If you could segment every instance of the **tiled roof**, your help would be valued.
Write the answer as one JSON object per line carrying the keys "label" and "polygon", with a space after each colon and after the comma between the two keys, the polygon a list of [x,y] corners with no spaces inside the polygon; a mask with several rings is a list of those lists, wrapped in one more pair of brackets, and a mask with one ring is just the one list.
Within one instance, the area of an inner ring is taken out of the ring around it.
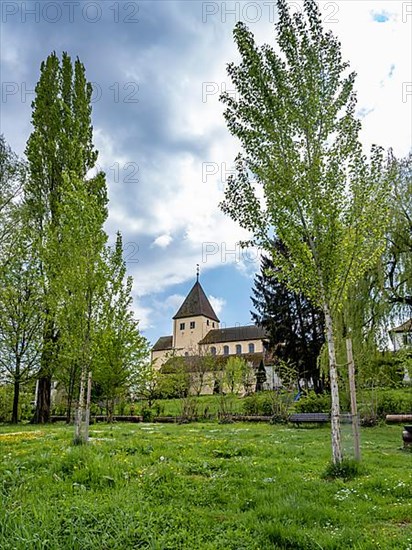
{"label": "tiled roof", "polygon": [[202,287],[197,280],[173,319],[178,319],[192,317],[201,315],[218,322],[219,320],[212,307]]}
{"label": "tiled roof", "polygon": [[152,351],[160,351],[172,349],[172,343],[173,337],[171,336],[164,336],[159,338],[155,344],[152,349]]}
{"label": "tiled roof", "polygon": [[255,340],[259,340],[267,338],[266,331],[262,328],[255,325],[248,325],[244,326],[240,326],[218,329],[210,330],[207,334],[198,344],[211,344],[235,341]]}

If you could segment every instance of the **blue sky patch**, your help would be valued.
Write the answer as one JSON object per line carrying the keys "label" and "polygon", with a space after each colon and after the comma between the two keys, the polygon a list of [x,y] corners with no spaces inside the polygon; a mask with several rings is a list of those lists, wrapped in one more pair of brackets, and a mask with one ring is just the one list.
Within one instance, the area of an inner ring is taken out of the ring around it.
{"label": "blue sky patch", "polygon": [[383,12],[379,13],[373,13],[372,18],[373,16],[373,20],[380,23],[383,23],[389,20],[389,16],[386,12]]}

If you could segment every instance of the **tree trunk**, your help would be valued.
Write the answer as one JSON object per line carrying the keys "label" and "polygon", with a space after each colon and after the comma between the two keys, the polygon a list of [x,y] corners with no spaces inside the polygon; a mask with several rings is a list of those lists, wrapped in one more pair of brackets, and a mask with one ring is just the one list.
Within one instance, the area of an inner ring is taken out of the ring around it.
{"label": "tree trunk", "polygon": [[76,414],[75,426],[74,445],[80,445],[84,443],[82,430],[83,420],[85,405],[85,392],[86,374],[85,369],[82,369],[81,379],[80,383],[79,400],[77,409]]}
{"label": "tree trunk", "polygon": [[92,378],[92,373],[93,372],[89,371],[88,376],[87,387],[86,408],[85,413],[84,430],[83,434],[85,443],[88,443],[89,439],[89,434],[90,414],[91,400]]}
{"label": "tree trunk", "polygon": [[54,322],[47,310],[46,314],[48,317],[46,321],[43,337],[43,346],[41,358],[41,366],[38,381],[38,388],[36,404],[36,410],[32,422],[40,424],[48,423],[50,419],[51,397],[51,383],[52,379],[51,372],[53,351],[57,341],[57,337],[54,336]]}
{"label": "tree trunk", "polygon": [[18,415],[19,398],[20,388],[20,382],[18,379],[14,381],[14,388],[13,403],[12,418],[12,422],[13,424],[17,424],[19,420]]}
{"label": "tree trunk", "polygon": [[361,457],[360,446],[359,421],[357,410],[356,388],[355,379],[355,368],[353,359],[352,342],[351,338],[346,338],[346,344],[348,364],[349,385],[350,389],[351,411],[351,417],[353,434],[354,442],[354,455],[356,460],[360,461]]}
{"label": "tree trunk", "polygon": [[32,422],[37,424],[41,424],[48,423],[50,419],[51,393],[51,375],[46,375],[48,376],[43,376],[38,379],[37,393],[36,410]]}
{"label": "tree trunk", "polygon": [[328,347],[330,380],[331,390],[331,427],[332,449],[332,456],[334,464],[337,464],[341,462],[343,458],[340,428],[340,412],[339,395],[337,371],[335,346],[332,320],[328,304],[325,302],[323,307],[325,316],[326,332],[326,339]]}
{"label": "tree trunk", "polygon": [[72,405],[73,398],[72,395],[69,394],[67,397],[67,404],[66,419],[66,423],[69,424],[70,424],[71,419]]}

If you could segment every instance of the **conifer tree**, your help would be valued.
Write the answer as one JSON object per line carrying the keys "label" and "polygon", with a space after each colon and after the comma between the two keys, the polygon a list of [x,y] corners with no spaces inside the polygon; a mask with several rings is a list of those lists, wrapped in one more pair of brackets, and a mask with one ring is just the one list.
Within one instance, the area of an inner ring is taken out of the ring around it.
{"label": "conifer tree", "polygon": [[[315,391],[320,392],[323,388],[318,359],[322,347],[324,343],[324,325],[323,312],[308,301],[302,293],[291,291],[284,282],[278,280],[274,275],[276,269],[270,258],[263,256],[261,266],[261,273],[256,275],[252,301],[256,311],[251,314],[256,324],[266,329],[270,342],[270,347],[277,359],[288,362],[296,367],[298,374],[298,378],[312,379]],[[273,245],[281,249],[280,242]]]}

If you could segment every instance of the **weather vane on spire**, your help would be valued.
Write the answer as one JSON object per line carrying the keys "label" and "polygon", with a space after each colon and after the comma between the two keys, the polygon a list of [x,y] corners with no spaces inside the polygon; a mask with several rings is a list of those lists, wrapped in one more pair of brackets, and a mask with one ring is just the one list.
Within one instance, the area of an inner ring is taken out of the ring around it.
{"label": "weather vane on spire", "polygon": [[196,264],[196,273],[197,281],[199,280],[199,276],[200,270],[199,264]]}

